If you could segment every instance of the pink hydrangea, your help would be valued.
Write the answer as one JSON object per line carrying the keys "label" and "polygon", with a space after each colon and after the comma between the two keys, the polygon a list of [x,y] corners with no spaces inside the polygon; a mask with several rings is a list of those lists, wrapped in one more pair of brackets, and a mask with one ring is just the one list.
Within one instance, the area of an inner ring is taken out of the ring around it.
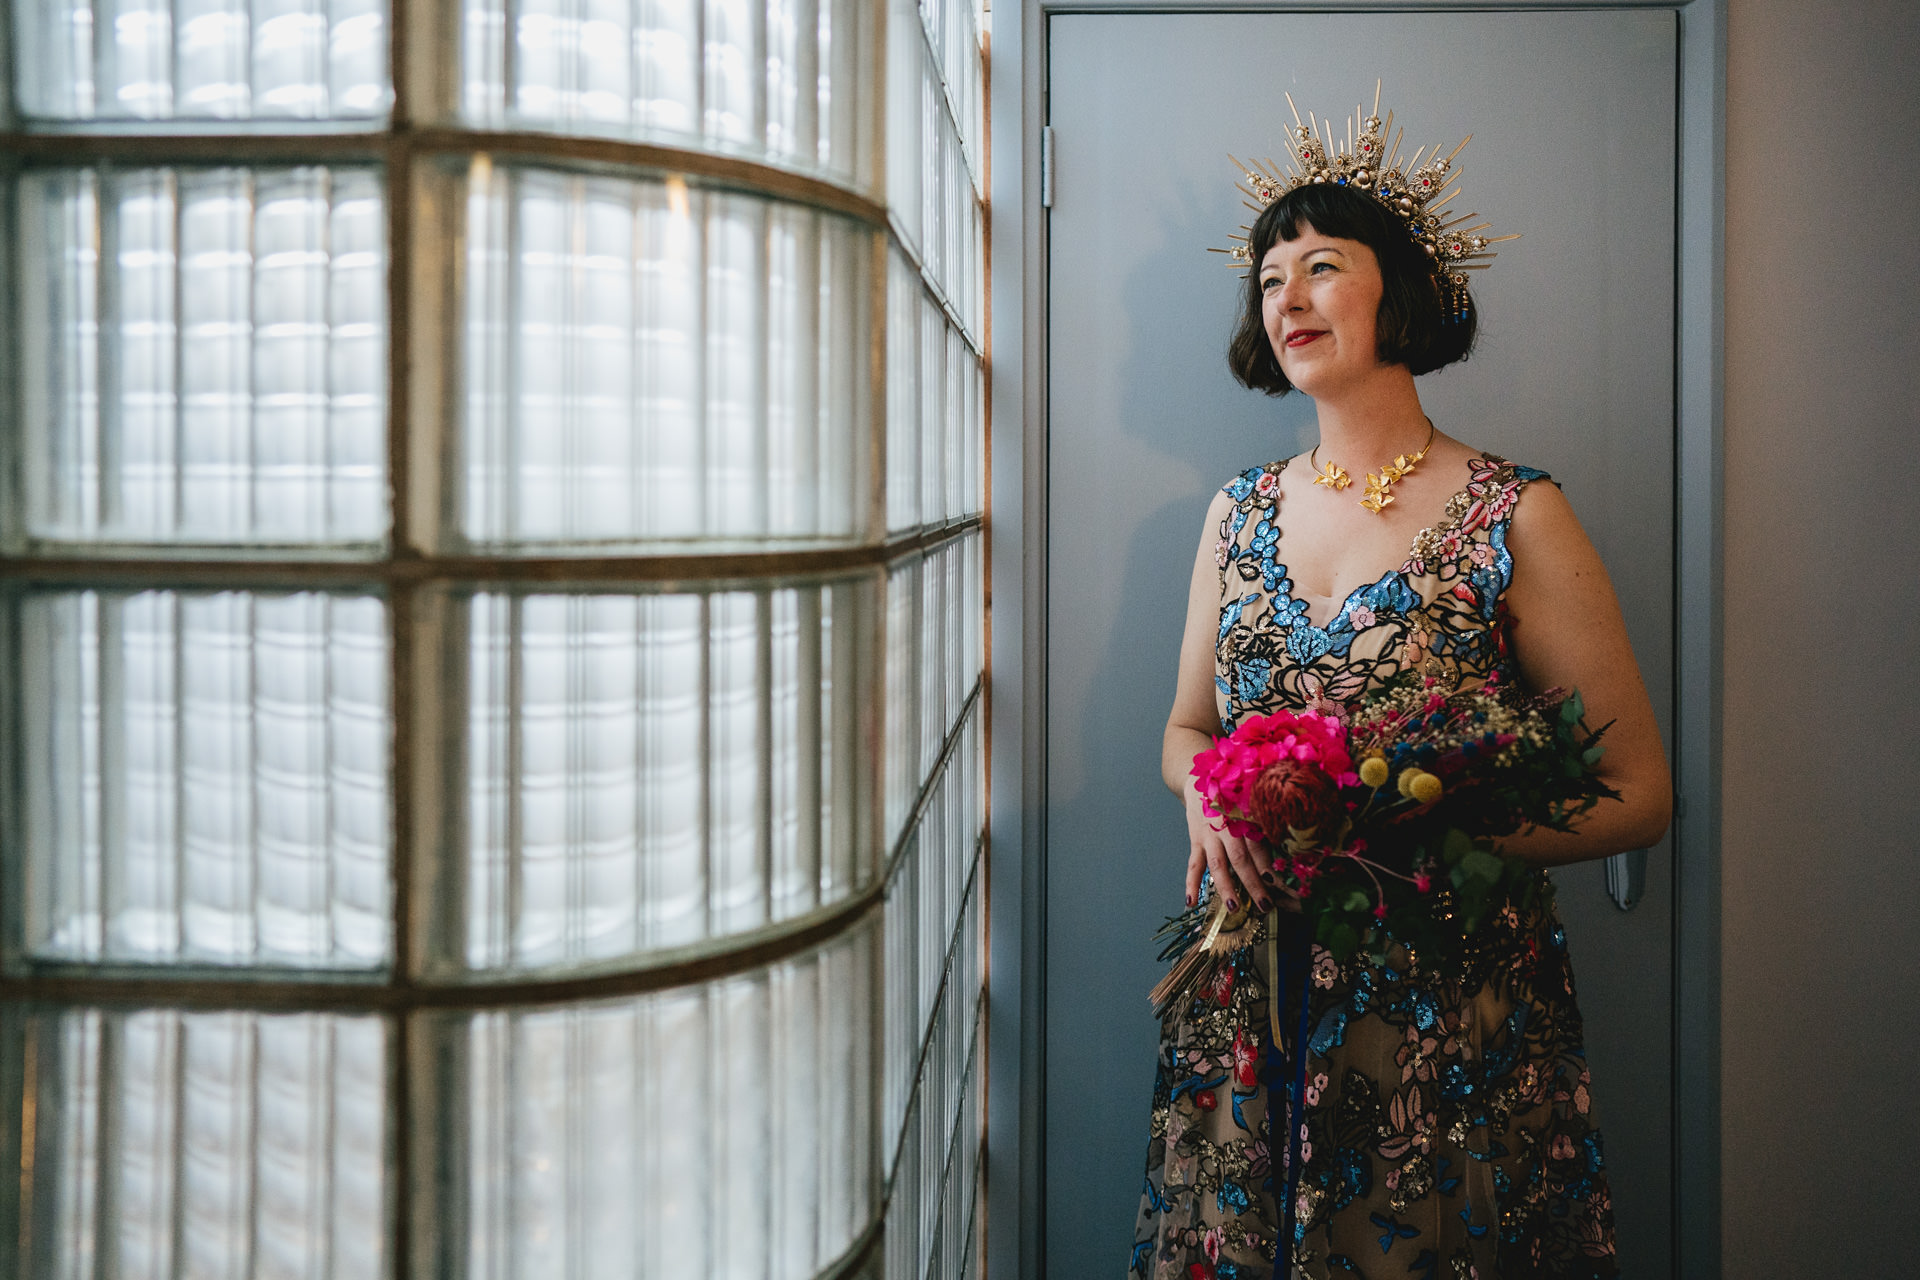
{"label": "pink hydrangea", "polygon": [[1357,785],[1345,724],[1337,718],[1315,712],[1294,712],[1283,709],[1267,716],[1253,717],[1195,756],[1191,772],[1209,815],[1226,819],[1228,829],[1237,835],[1257,837],[1260,831],[1237,816],[1246,813],[1254,785],[1268,767],[1284,758],[1312,765],[1329,775],[1338,786]]}

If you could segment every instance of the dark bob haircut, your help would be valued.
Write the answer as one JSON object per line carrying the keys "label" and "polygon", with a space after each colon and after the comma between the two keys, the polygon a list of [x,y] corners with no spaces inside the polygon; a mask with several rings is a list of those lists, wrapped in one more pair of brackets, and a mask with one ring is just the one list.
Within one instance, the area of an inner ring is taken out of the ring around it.
{"label": "dark bob haircut", "polygon": [[1228,361],[1235,378],[1246,386],[1277,397],[1294,389],[1278,363],[1263,321],[1259,266],[1276,241],[1295,241],[1307,226],[1325,236],[1359,241],[1375,252],[1385,283],[1375,331],[1379,360],[1403,365],[1418,376],[1468,358],[1477,335],[1477,312],[1470,297],[1463,317],[1448,318],[1426,254],[1400,217],[1360,190],[1333,184],[1309,184],[1294,188],[1263,211],[1248,234],[1253,263],[1245,284],[1239,319],[1228,349]]}

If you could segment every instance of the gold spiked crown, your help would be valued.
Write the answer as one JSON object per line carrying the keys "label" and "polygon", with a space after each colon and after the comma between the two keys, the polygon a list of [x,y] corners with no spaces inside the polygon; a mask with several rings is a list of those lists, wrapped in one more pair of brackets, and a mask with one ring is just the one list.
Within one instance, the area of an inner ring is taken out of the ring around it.
{"label": "gold spiked crown", "polygon": [[[1366,193],[1402,218],[1411,237],[1427,254],[1448,320],[1463,320],[1467,303],[1467,271],[1484,269],[1495,254],[1487,250],[1490,244],[1518,238],[1518,233],[1489,238],[1481,233],[1491,224],[1475,221],[1477,213],[1449,216],[1440,211],[1460,193],[1452,163],[1471,135],[1441,159],[1436,148],[1419,148],[1403,168],[1397,161],[1404,128],[1396,135],[1391,110],[1383,122],[1378,113],[1380,89],[1377,82],[1374,113],[1363,115],[1359,105],[1345,127],[1346,150],[1336,152],[1331,122],[1310,117],[1303,124],[1289,94],[1287,99],[1296,123],[1287,140],[1293,164],[1283,168],[1270,159],[1249,164],[1228,156],[1246,180],[1239,188],[1257,215],[1295,188],[1312,184],[1345,185]],[[1213,250],[1227,254],[1232,262],[1252,268],[1250,226],[1242,225],[1232,248]]]}

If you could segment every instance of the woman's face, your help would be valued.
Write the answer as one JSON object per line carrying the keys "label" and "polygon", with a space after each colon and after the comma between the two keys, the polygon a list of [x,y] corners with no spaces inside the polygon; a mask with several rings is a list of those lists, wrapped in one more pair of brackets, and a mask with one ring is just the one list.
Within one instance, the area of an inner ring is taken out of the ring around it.
{"label": "woman's face", "polygon": [[1309,396],[1321,397],[1370,374],[1379,367],[1376,344],[1376,322],[1385,284],[1374,252],[1362,242],[1325,236],[1305,223],[1297,240],[1277,240],[1262,260],[1258,279],[1262,290],[1264,327],[1288,382]]}

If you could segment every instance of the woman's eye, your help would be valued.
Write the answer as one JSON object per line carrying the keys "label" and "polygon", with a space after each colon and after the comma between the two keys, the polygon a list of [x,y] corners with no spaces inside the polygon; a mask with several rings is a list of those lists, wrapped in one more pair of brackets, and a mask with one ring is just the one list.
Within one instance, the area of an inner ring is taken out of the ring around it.
{"label": "woman's eye", "polygon": [[1262,282],[1262,288],[1264,292],[1271,292],[1282,286],[1284,282],[1280,277],[1270,277]]}
{"label": "woman's eye", "polygon": [[1311,273],[1318,274],[1323,267],[1330,271],[1336,269],[1334,264],[1329,261],[1321,261],[1313,264],[1309,269]]}

